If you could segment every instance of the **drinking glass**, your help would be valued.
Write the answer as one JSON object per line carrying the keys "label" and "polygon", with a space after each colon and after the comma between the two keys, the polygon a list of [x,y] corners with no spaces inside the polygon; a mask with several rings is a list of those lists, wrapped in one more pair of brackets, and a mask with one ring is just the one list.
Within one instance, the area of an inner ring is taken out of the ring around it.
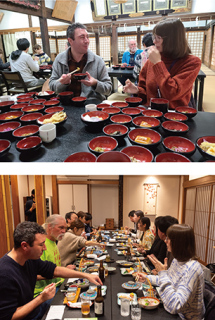
{"label": "drinking glass", "polygon": [[121,299],[121,315],[125,317],[128,316],[129,316],[130,312],[130,300],[128,299]]}
{"label": "drinking glass", "polygon": [[131,319],[134,320],[140,320],[141,318],[141,308],[139,304],[137,303],[133,303],[131,306]]}
{"label": "drinking glass", "polygon": [[90,300],[86,299],[81,299],[81,311],[83,315],[88,315],[90,312]]}

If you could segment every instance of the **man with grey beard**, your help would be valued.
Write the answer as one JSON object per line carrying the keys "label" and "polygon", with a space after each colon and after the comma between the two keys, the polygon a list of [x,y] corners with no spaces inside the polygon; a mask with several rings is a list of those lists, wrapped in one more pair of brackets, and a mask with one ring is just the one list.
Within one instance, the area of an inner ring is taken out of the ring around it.
{"label": "man with grey beard", "polygon": [[[65,219],[61,216],[57,214],[47,217],[44,227],[46,231],[46,236],[45,245],[47,249],[44,251],[40,259],[44,261],[50,261],[54,263],[58,266],[61,266],[61,259],[59,251],[56,242],[62,240],[66,231],[67,227]],[[36,284],[34,292],[34,297],[38,296],[44,289],[48,285],[54,282],[56,283],[62,280],[56,288],[56,294],[64,279],[60,278],[46,279],[39,275],[38,274]],[[51,302],[52,301],[48,300],[40,306],[40,310],[42,315],[48,307]],[[75,269],[75,265],[68,265],[67,268]]]}

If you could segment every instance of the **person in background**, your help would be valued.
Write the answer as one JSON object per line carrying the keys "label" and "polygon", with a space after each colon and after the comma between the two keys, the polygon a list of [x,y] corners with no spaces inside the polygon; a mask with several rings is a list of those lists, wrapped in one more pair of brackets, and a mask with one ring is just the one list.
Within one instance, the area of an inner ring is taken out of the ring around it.
{"label": "person in background", "polygon": [[94,246],[94,245],[103,247],[104,246],[95,241],[88,241],[83,237],[81,235],[85,229],[85,226],[83,222],[79,220],[75,220],[75,221],[71,223],[70,228],[66,233],[61,241],[58,242],[58,248],[60,253],[62,266],[66,266],[74,262],[76,258],[76,254],[78,250],[86,246]]}
{"label": "person in background", "polygon": [[178,19],[166,19],[157,23],[153,30],[153,41],[156,46],[151,46],[148,50],[148,59],[145,64],[140,73],[138,87],[128,79],[123,89],[125,93],[136,94],[143,99],[142,103],[150,106],[150,98],[164,98],[168,100],[170,109],[174,109],[179,106],[194,106],[192,103],[192,90],[193,84],[199,72],[201,65],[201,60],[197,57],[191,54],[186,37],[185,29],[182,22]]}
{"label": "person in background", "polygon": [[45,287],[45,289],[37,297],[33,299],[33,294],[38,274],[48,279],[57,277],[70,278],[76,277],[79,278],[87,278],[88,280],[96,285],[102,285],[100,278],[96,275],[76,271],[58,266],[50,261],[42,261],[40,258],[44,250],[46,250],[45,242],[46,238],[45,231],[40,225],[35,222],[26,221],[18,224],[13,234],[14,240],[14,245],[13,249],[4,255],[0,260],[0,314],[1,320],[15,319],[30,320],[34,319],[37,315],[39,306],[44,302],[54,297],[56,290],[55,282]]}
{"label": "person in background", "polygon": [[139,239],[141,237],[142,233],[139,229],[138,231],[138,223],[140,219],[140,218],[144,216],[144,214],[142,210],[136,210],[134,213],[133,219],[134,225],[134,231],[133,233],[137,235],[135,236]]}
{"label": "person in background", "polygon": [[[159,216],[160,217],[156,217],[154,223],[154,231],[153,229],[155,236],[154,241],[150,249],[148,250],[143,250],[142,252],[145,257],[147,257],[147,255],[153,255],[162,263],[164,263],[164,258],[165,258],[167,253],[167,249],[165,241],[161,240],[158,235],[158,228],[161,217]],[[154,266],[148,258],[147,262],[153,273],[155,273],[156,269],[155,271]]]}
{"label": "person in background", "polygon": [[[126,67],[127,65],[134,66],[135,62],[135,60],[136,56],[142,52],[143,50],[137,48],[137,44],[136,40],[132,39],[128,41],[128,49],[123,53],[122,62],[122,66],[124,66]],[[120,83],[124,86],[125,85],[125,81],[129,78],[125,76],[121,76],[117,78]]]}
{"label": "person in background", "polygon": [[35,194],[35,190],[34,188],[31,192],[31,199],[29,199],[26,203],[25,210],[25,214],[28,218],[28,221],[35,222],[37,221],[36,215],[36,211]]}
{"label": "person in background", "polygon": [[78,219],[85,224],[86,222],[86,218],[85,220],[86,216],[86,213],[82,211],[79,211],[77,214]]}
{"label": "person in background", "polygon": [[[83,96],[88,98],[86,99],[97,99],[102,102],[111,92],[112,84],[107,69],[103,60],[101,57],[96,55],[88,49],[89,45],[89,36],[85,26],[79,23],[74,23],[67,28],[67,36],[70,47],[65,51],[59,54],[56,58],[53,64],[52,73],[49,83],[50,89],[58,93],[64,91],[72,91],[75,96]],[[78,73],[86,73],[86,78],[82,80],[78,81],[69,73],[79,68]]]}
{"label": "person in background", "polygon": [[154,241],[154,236],[150,228],[151,223],[149,218],[147,217],[141,216],[138,223],[138,229],[143,232],[139,242],[137,249],[138,252],[143,253],[145,249],[146,250],[149,250],[151,247]]}
{"label": "person in background", "polygon": [[154,45],[152,38],[152,33],[147,33],[143,36],[142,40],[142,44],[144,48],[144,49],[141,53],[136,55],[134,63],[133,76],[138,83],[138,81],[140,71],[144,65],[148,58],[148,54],[147,52],[149,47],[153,45]]}
{"label": "person in background", "polygon": [[[66,231],[66,222],[64,218],[58,214],[54,214],[47,218],[45,223],[46,237],[45,243],[46,249],[40,258],[43,261],[50,261],[54,263],[58,266],[61,266],[61,259],[59,251],[56,243],[62,240]],[[48,285],[52,283],[58,283],[58,286],[56,288],[56,294],[58,290],[64,279],[62,278],[47,279],[39,275],[38,274],[37,280],[34,291],[34,298],[38,296],[44,289]],[[35,319],[41,319],[44,314],[48,308],[52,301],[52,299],[45,301],[40,307],[39,311]],[[67,267],[71,269],[71,270],[75,269],[75,265],[68,265]],[[62,281],[59,283],[60,279]]]}
{"label": "person in background", "polygon": [[85,231],[87,239],[88,240],[90,240],[91,236],[94,232],[96,230],[92,230],[94,229],[90,226],[90,224],[92,220],[92,215],[89,213],[85,213]]}
{"label": "person in background", "polygon": [[8,69],[10,67],[10,63],[9,62],[3,63],[3,59],[2,61],[3,55],[3,51],[4,50],[0,49],[0,70]]}
{"label": "person in background", "polygon": [[[131,210],[128,215],[128,216],[130,220],[130,221],[134,223],[133,219],[134,215],[134,214],[136,210]],[[127,231],[134,232],[134,229],[130,228],[127,226],[126,226],[123,228]],[[135,224],[134,225],[135,227]]]}
{"label": "person in background", "polygon": [[196,254],[195,237],[193,229],[187,225],[174,224],[168,228],[166,242],[168,251],[171,252],[174,258],[168,271],[166,262],[163,264],[153,256],[149,256],[149,258],[154,265],[158,273],[158,276],[149,275],[145,275],[142,273],[138,273],[140,280],[144,281],[147,277],[153,285],[159,286],[159,293],[165,309],[172,314],[178,314],[181,319],[191,319],[200,320],[204,318],[205,309],[203,297],[204,283],[204,274],[201,266],[199,262],[195,260]]}
{"label": "person in background", "polygon": [[69,228],[71,223],[76,220],[78,219],[78,218],[77,214],[73,211],[71,212],[69,212],[65,214],[65,218],[67,225],[68,229]]}
{"label": "person in background", "polygon": [[18,40],[17,39],[17,44],[18,50],[12,52],[10,56],[10,61],[11,71],[13,72],[17,72],[19,71],[27,87],[32,87],[36,86],[41,85],[45,82],[45,79],[39,78],[38,80],[37,78],[33,76],[33,72],[38,72],[39,70],[39,66],[37,62],[32,59],[32,58],[28,53],[30,45],[30,43],[26,38],[22,38]]}
{"label": "person in background", "polygon": [[51,59],[47,54],[43,52],[42,47],[38,44],[37,44],[33,46],[33,57],[32,55],[33,60],[37,61],[39,65],[47,64],[51,64],[53,63]]}

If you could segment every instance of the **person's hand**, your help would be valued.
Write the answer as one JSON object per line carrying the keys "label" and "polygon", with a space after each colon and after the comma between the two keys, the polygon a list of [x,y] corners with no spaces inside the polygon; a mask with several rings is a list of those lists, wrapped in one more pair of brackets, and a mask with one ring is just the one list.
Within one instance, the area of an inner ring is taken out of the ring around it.
{"label": "person's hand", "polygon": [[157,272],[167,270],[167,258],[164,259],[164,264],[163,264],[153,255],[149,255],[147,256],[152,263],[154,265]]}
{"label": "person's hand", "polygon": [[71,80],[71,74],[64,74],[60,77],[62,78],[59,78],[59,82],[62,84],[66,85],[70,84]]}
{"label": "person's hand", "polygon": [[32,58],[36,61],[39,61],[39,57],[35,56]]}
{"label": "person's hand", "polygon": [[123,87],[123,91],[127,93],[133,94],[137,94],[138,92],[138,87],[128,79],[127,79],[125,83],[125,86]]}
{"label": "person's hand", "polygon": [[145,251],[142,247],[138,247],[140,248],[137,248],[137,251],[140,253],[145,253]]}
{"label": "person's hand", "polygon": [[71,270],[73,270],[77,267],[75,265],[71,264],[69,265],[68,265],[65,267]]}
{"label": "person's hand", "polygon": [[84,278],[86,278],[91,282],[97,285],[102,285],[103,284],[101,280],[98,275],[88,274],[86,272],[86,277]]}
{"label": "person's hand", "polygon": [[127,65],[126,61],[125,63],[122,63],[123,68],[124,67],[128,66]]}
{"label": "person's hand", "polygon": [[148,54],[148,59],[154,64],[159,63],[157,62],[161,62],[161,57],[160,53],[155,46],[151,46],[148,50],[147,52]]}
{"label": "person's hand", "polygon": [[87,76],[87,79],[81,80],[79,81],[81,82],[85,85],[88,86],[92,86],[96,87],[97,83],[97,79],[93,78],[88,72],[86,72]]}
{"label": "person's hand", "polygon": [[36,203],[34,201],[31,208],[32,208],[33,211],[36,207]]}
{"label": "person's hand", "polygon": [[159,273],[155,270],[157,269],[154,269],[151,271],[153,275],[157,275]]}
{"label": "person's hand", "polygon": [[146,278],[146,274],[138,272],[137,273],[135,279],[137,278],[138,280],[136,281],[145,282]]}
{"label": "person's hand", "polygon": [[53,298],[55,294],[56,290],[56,288],[55,283],[52,283],[50,284],[44,288],[44,289],[41,294],[42,296],[42,298],[44,302],[48,300]]}

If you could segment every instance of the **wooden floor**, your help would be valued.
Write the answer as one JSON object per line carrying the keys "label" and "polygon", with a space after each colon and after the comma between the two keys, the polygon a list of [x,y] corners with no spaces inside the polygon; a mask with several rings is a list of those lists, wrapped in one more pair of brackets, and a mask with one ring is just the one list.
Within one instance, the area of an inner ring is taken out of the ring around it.
{"label": "wooden floor", "polygon": [[[215,72],[210,69],[203,64],[202,63],[201,69],[206,75],[206,77],[204,83],[204,87],[203,106],[203,111],[208,112],[215,112]],[[108,97],[108,100],[113,101],[113,100],[118,101],[124,101],[124,99],[129,95],[125,94],[122,94],[122,87],[119,82],[118,85],[118,91],[117,93],[113,93],[112,95]]]}

